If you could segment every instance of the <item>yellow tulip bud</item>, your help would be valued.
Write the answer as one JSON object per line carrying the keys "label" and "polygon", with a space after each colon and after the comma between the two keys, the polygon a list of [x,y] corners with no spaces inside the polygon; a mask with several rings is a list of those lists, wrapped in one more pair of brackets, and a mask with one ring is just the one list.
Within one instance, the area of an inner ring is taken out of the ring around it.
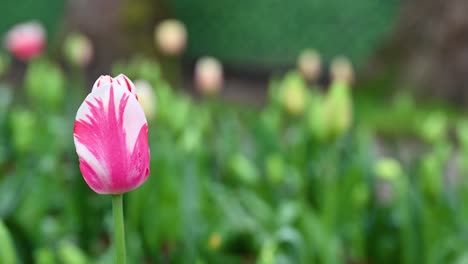
{"label": "yellow tulip bud", "polygon": [[156,26],[154,34],[155,36],[155,42],[157,46],[164,54],[173,56],[174,55],[180,55],[184,50],[186,46],[187,38],[187,32],[185,27],[183,23],[177,20],[169,19],[162,22]]}
{"label": "yellow tulip bud", "polygon": [[320,55],[317,51],[308,49],[310,50],[305,50],[299,55],[297,63],[297,67],[306,80],[313,82],[317,80],[321,72],[321,59]]}

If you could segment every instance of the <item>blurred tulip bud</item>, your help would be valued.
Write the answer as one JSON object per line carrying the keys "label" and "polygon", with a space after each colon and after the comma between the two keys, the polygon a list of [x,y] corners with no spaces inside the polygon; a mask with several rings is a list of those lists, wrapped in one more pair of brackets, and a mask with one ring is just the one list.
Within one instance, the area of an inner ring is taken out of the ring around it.
{"label": "blurred tulip bud", "polygon": [[375,166],[374,171],[377,176],[377,177],[391,181],[395,181],[396,180],[400,177],[402,176],[402,170],[398,161],[395,160],[390,158],[383,158],[377,162]]}
{"label": "blurred tulip bud", "polygon": [[86,256],[82,251],[82,250],[70,242],[61,242],[58,249],[58,255],[61,263],[74,264],[85,264],[89,263],[89,261]]}
{"label": "blurred tulip bud", "polygon": [[42,53],[46,43],[45,36],[45,31],[43,27],[39,22],[33,21],[34,22],[29,22],[18,24],[13,27],[6,33],[5,42],[5,46],[7,50],[17,58],[24,61],[29,60],[38,56]]}
{"label": "blurred tulip bud", "polygon": [[325,99],[324,110],[324,116],[325,124],[327,128],[327,136],[331,138],[339,137],[348,131],[352,123],[352,99],[350,94],[349,87],[344,83],[340,82],[336,82],[332,84],[332,85]]}
{"label": "blurred tulip bud", "polygon": [[448,128],[448,124],[447,117],[443,113],[439,112],[433,112],[428,115],[423,121],[419,127],[420,131],[420,134],[425,141],[432,144],[445,140],[447,135]]}
{"label": "blurred tulip bud", "polygon": [[248,185],[252,185],[258,182],[259,178],[259,172],[254,163],[243,155],[238,153],[232,156],[229,163],[229,167],[234,175],[243,183]]}
{"label": "blurred tulip bud", "polygon": [[200,93],[207,95],[211,95],[215,94],[219,92],[223,85],[223,68],[221,64],[217,59],[210,57],[203,57],[196,62],[195,69],[195,80],[197,88],[202,92]]}
{"label": "blurred tulip bud", "polygon": [[37,131],[37,123],[36,117],[33,112],[26,110],[12,110],[10,117],[10,125],[12,133],[13,141],[13,145],[16,151],[20,153],[26,153],[32,149],[35,138],[35,134]]}
{"label": "blurred tulip bud", "polygon": [[60,68],[54,64],[44,60],[38,60],[31,63],[28,68],[25,81],[26,91],[29,98],[35,105],[45,109],[51,110],[52,109],[56,110],[62,106],[65,92],[65,78]]}
{"label": "blurred tulip bud", "polygon": [[185,27],[183,23],[177,20],[169,19],[162,22],[156,26],[154,34],[156,43],[159,48],[164,54],[173,56],[176,55],[180,55],[184,50],[186,46],[187,38],[187,32]]}
{"label": "blurred tulip bud", "polygon": [[152,86],[147,81],[143,80],[136,80],[134,84],[135,84],[135,86],[136,92],[138,96],[138,100],[142,107],[148,120],[150,120],[154,118],[156,111],[156,97]]}
{"label": "blurred tulip bud", "polygon": [[320,141],[326,140],[327,135],[327,131],[326,122],[324,114],[325,113],[324,104],[324,99],[322,95],[318,93],[314,93],[309,100],[310,102],[308,106],[307,118],[308,126],[309,130],[314,138]]}
{"label": "blurred tulip bud", "polygon": [[333,59],[331,63],[330,70],[332,82],[341,82],[349,86],[353,85],[354,79],[354,72],[352,64],[349,60],[345,57],[340,56]]}
{"label": "blurred tulip bud", "polygon": [[305,109],[306,103],[307,92],[305,80],[296,72],[289,72],[285,77],[281,85],[282,96],[282,100],[283,105],[288,112],[289,113],[294,115],[298,115],[303,113]]}
{"label": "blurred tulip bud", "polygon": [[297,67],[301,73],[307,81],[314,82],[319,78],[321,71],[321,59],[320,55],[317,51],[309,49],[303,51],[298,58],[297,65]]}
{"label": "blurred tulip bud", "polygon": [[284,178],[285,174],[286,165],[285,167],[284,161],[281,155],[277,153],[275,153],[267,156],[265,163],[266,170],[267,176],[271,183],[276,184],[282,182]]}
{"label": "blurred tulip bud", "polygon": [[442,193],[444,185],[444,175],[446,171],[447,163],[450,158],[452,151],[452,145],[444,142],[438,144],[433,147],[433,151],[423,156],[421,160],[420,169],[420,178],[422,187],[426,194],[430,196],[435,197]]}
{"label": "blurred tulip bud", "polygon": [[92,61],[94,52],[92,43],[89,38],[82,34],[78,33],[72,33],[67,36],[64,43],[64,55],[68,62],[74,66],[83,67],[87,66]]}
{"label": "blurred tulip bud", "polygon": [[215,251],[219,249],[222,243],[222,239],[219,233],[215,232],[214,233],[213,232],[209,238],[208,245],[208,246],[210,250]]}
{"label": "blurred tulip bud", "polygon": [[11,263],[18,263],[17,261],[16,254],[13,242],[13,240],[6,226],[0,218],[0,263],[6,263],[4,264]]}
{"label": "blurred tulip bud", "polygon": [[377,200],[380,205],[386,206],[392,204],[395,199],[396,192],[399,185],[399,182],[403,174],[399,162],[393,159],[389,158],[384,158],[376,162],[374,169],[374,172],[378,179],[377,179],[375,189]]}
{"label": "blurred tulip bud", "polygon": [[182,148],[186,153],[190,153],[198,149],[200,149],[204,147],[200,147],[202,141],[199,128],[195,126],[187,126],[184,131],[180,139],[180,143]]}

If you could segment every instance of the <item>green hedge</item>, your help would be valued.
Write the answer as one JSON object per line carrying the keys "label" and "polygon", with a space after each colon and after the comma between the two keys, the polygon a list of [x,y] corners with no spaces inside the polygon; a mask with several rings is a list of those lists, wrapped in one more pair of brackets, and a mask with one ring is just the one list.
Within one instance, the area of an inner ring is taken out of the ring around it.
{"label": "green hedge", "polygon": [[190,36],[189,55],[195,57],[208,54],[218,57],[229,63],[274,64],[278,65],[292,63],[300,51],[305,48],[312,47],[318,49],[327,58],[341,54],[351,57],[354,62],[358,63],[366,59],[379,44],[392,27],[400,1],[396,0],[362,0],[358,1],[342,0],[302,0],[292,1],[270,0],[245,1],[229,0],[175,0],[168,3],[175,16],[184,21],[187,25]]}

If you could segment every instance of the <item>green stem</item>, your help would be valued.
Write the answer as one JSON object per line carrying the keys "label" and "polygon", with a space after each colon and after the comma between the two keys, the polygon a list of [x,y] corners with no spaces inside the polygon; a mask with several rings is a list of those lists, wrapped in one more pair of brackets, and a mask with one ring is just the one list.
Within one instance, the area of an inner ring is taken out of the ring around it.
{"label": "green stem", "polygon": [[113,195],[112,200],[113,206],[114,228],[114,242],[116,258],[116,264],[126,264],[125,241],[124,219],[123,214],[123,194],[118,195]]}

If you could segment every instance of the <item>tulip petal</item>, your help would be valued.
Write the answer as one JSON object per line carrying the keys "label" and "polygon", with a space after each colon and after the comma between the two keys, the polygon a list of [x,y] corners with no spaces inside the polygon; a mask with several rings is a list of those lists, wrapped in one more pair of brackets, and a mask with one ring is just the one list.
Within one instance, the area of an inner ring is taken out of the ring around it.
{"label": "tulip petal", "polygon": [[[121,74],[114,78],[119,85],[123,85],[126,89],[136,96],[138,96],[137,95],[136,91],[135,86],[131,80],[126,76],[123,74]],[[138,100],[138,97],[137,98]]]}
{"label": "tulip petal", "polygon": [[88,96],[78,110],[74,130],[74,138],[77,151],[80,161],[80,168],[86,182],[95,192],[105,194],[116,194],[126,192],[136,188],[144,182],[149,174],[149,152],[147,132],[147,122],[143,111],[136,98],[125,87],[112,82],[98,84],[96,89]]}

